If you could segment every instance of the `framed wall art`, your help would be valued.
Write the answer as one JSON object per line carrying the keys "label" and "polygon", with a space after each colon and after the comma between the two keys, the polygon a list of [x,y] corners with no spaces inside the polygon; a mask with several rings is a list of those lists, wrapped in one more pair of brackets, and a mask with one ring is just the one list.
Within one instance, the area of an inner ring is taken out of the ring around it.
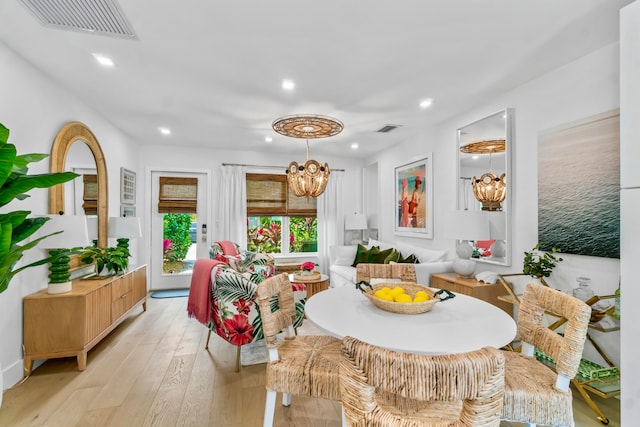
{"label": "framed wall art", "polygon": [[125,168],[121,167],[120,170],[120,202],[123,204],[135,205],[136,191],[136,173]]}
{"label": "framed wall art", "polygon": [[620,259],[620,115],[617,109],[541,132],[538,137],[538,240],[543,250],[550,250],[555,247],[564,253]]}
{"label": "framed wall art", "polygon": [[395,196],[395,221],[394,230],[396,235],[423,238],[433,238],[433,201],[432,156],[430,153],[426,158],[396,167],[395,172],[394,190]]}

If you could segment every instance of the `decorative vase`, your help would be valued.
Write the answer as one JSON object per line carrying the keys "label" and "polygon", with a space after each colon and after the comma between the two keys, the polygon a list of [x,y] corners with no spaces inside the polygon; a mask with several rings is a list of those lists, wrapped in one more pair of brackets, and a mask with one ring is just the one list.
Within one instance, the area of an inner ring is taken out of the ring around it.
{"label": "decorative vase", "polygon": [[474,272],[476,268],[476,260],[457,258],[453,261],[452,266],[453,270],[460,276],[465,277],[472,277]]}
{"label": "decorative vase", "polygon": [[117,274],[114,270],[110,269],[105,265],[101,271],[96,273],[99,276],[106,277],[113,276]]}
{"label": "decorative vase", "polygon": [[573,289],[573,296],[583,301],[587,301],[590,298],[594,296],[594,292],[590,287],[591,279],[587,277],[579,277],[575,280],[577,280],[579,287]]}
{"label": "decorative vase", "polygon": [[47,293],[50,294],[60,294],[64,293],[69,292],[72,290],[72,284],[71,280],[66,282],[58,283],[50,283],[48,284]]}

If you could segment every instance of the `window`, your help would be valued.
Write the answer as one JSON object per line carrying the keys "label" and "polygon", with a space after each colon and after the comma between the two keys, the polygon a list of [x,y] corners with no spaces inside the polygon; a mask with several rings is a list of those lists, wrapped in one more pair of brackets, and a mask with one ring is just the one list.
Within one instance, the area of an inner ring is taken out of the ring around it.
{"label": "window", "polygon": [[247,189],[247,234],[248,250],[281,254],[306,253],[317,253],[317,227],[316,198],[298,197],[288,189],[286,176],[273,174],[254,174],[248,173],[246,177]]}

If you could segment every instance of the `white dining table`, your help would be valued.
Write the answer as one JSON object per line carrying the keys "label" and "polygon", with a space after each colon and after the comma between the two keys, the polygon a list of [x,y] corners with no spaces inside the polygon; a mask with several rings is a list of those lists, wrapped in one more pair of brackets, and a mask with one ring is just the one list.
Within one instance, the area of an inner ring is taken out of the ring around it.
{"label": "white dining table", "polygon": [[496,306],[476,298],[456,293],[455,298],[436,303],[430,311],[419,314],[399,314],[385,311],[375,306],[356,288],[333,288],[317,293],[307,300],[305,308],[306,317],[328,334],[341,338],[350,336],[371,344],[392,350],[420,354],[448,354],[469,352],[487,346],[500,348],[510,343],[516,337],[516,324],[513,318]]}

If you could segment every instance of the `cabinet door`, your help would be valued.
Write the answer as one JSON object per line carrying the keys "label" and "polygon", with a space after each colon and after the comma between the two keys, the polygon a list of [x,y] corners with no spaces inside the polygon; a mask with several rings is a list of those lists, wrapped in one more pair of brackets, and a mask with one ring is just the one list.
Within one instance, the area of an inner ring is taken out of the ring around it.
{"label": "cabinet door", "polygon": [[142,266],[133,272],[133,302],[134,304],[146,298],[147,291],[146,270],[146,266]]}
{"label": "cabinet door", "polygon": [[86,318],[85,322],[86,326],[85,333],[85,344],[91,341],[111,325],[112,317],[112,293],[111,284],[108,284],[88,294],[86,298]]}

